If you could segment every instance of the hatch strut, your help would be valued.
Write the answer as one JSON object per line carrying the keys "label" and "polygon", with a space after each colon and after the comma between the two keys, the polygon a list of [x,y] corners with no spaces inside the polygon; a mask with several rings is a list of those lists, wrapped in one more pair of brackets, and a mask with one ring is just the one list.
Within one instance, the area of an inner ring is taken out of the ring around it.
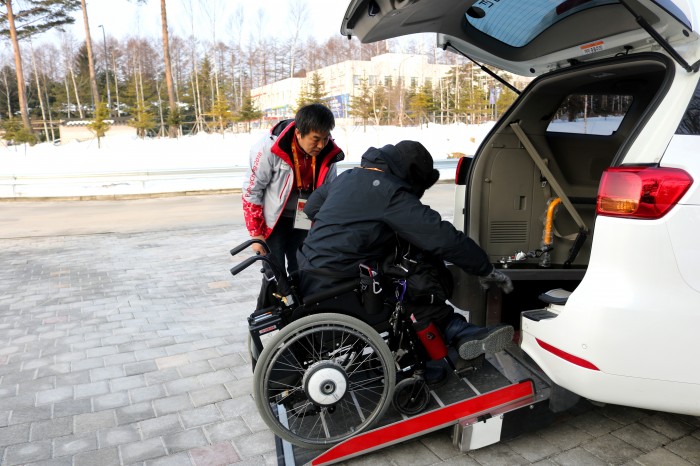
{"label": "hatch strut", "polygon": [[635,18],[637,22],[661,47],[683,68],[688,72],[697,72],[700,68],[700,61],[696,61],[692,66],[664,39],[641,15],[636,13],[626,0],[620,0],[620,4],[621,2]]}
{"label": "hatch strut", "polygon": [[518,122],[512,122],[510,126],[536,165],[540,170],[546,179],[554,189],[561,199],[562,204],[563,204],[576,223],[581,229],[588,230],[583,220],[576,210],[568,197],[539,154],[530,140],[524,132]]}
{"label": "hatch strut", "polygon": [[455,47],[448,41],[447,41],[443,47],[443,51],[444,50],[449,47],[457,53],[466,58],[475,64],[483,71],[498,81],[502,84],[507,87],[518,95],[520,95],[521,91],[491,70],[487,68],[470,57]]}

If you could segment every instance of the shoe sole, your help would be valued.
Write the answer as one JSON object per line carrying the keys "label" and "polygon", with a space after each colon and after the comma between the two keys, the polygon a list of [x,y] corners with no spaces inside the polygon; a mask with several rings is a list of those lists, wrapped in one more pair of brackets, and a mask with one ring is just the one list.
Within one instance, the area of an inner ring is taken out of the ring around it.
{"label": "shoe sole", "polygon": [[469,360],[473,359],[482,354],[492,354],[501,351],[512,341],[513,335],[513,327],[507,326],[497,330],[480,340],[475,340],[466,342],[459,347],[459,354],[462,359]]}

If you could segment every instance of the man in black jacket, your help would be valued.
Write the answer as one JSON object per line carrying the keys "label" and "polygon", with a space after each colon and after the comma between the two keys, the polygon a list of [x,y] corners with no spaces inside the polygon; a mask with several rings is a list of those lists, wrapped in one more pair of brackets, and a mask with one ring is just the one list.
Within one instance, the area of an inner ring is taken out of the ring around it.
{"label": "man in black jacket", "polygon": [[[362,157],[361,166],[342,174],[332,183],[321,186],[310,197],[304,211],[315,222],[297,255],[301,272],[301,293],[307,295],[331,288],[345,277],[358,277],[360,264],[379,262],[396,246],[396,236],[430,255],[454,263],[468,273],[479,276],[483,286],[498,286],[506,292],[512,291],[512,283],[508,277],[493,267],[484,251],[470,238],[454,228],[452,224],[442,220],[439,213],[421,203],[420,199],[426,190],[438,180],[439,172],[433,168],[433,159],[421,143],[413,141],[402,141],[395,145],[387,145],[380,149],[370,148]],[[500,351],[512,340],[513,329],[510,325],[485,328],[469,324],[446,303],[442,301],[411,308],[417,325],[422,327],[432,320],[439,327],[446,342],[456,347],[462,359],[471,359],[481,354]]]}

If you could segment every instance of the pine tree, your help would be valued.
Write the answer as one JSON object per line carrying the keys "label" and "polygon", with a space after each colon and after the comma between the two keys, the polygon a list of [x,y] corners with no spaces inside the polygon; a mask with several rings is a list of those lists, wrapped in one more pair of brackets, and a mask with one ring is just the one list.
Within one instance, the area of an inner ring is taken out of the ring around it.
{"label": "pine tree", "polygon": [[306,88],[301,91],[298,99],[297,100],[297,110],[302,107],[309,104],[318,103],[325,105],[327,105],[326,99],[327,95],[325,88],[325,83],[318,72],[314,72],[311,76],[311,79]]}
{"label": "pine tree", "polygon": [[419,120],[421,128],[424,120],[428,125],[428,116],[434,109],[434,101],[432,97],[432,86],[428,83],[426,83],[409,98],[409,109]]}
{"label": "pine tree", "polygon": [[387,123],[388,117],[388,94],[386,88],[382,84],[378,84],[375,88],[372,94],[372,114],[376,125],[380,125],[383,121]]}
{"label": "pine tree", "polygon": [[367,120],[373,116],[374,111],[371,92],[367,79],[362,79],[360,87],[360,94],[357,96],[352,96],[350,99],[350,110],[349,114],[354,117],[362,119],[364,130],[366,133]]}
{"label": "pine tree", "polygon": [[109,111],[105,102],[101,101],[98,105],[95,112],[95,116],[93,121],[87,125],[88,129],[95,134],[98,142],[98,148],[102,147],[101,146],[101,138],[105,136],[106,132],[110,129],[111,125],[107,120],[109,119]]}
{"label": "pine tree", "polygon": [[143,139],[147,134],[148,131],[153,129],[157,126],[154,115],[146,109],[143,104],[138,104],[135,111],[134,116],[129,122],[129,126],[136,128],[137,132],[137,136]]}
{"label": "pine tree", "polygon": [[263,112],[256,107],[249,92],[244,98],[244,100],[238,116],[237,121],[246,123],[246,127],[248,132],[250,132],[250,122],[259,119],[263,116]]}
{"label": "pine tree", "polygon": [[2,138],[16,145],[28,143],[32,145],[36,144],[37,140],[35,135],[30,131],[29,131],[23,126],[21,121],[13,117],[3,121],[2,126],[5,133]]}
{"label": "pine tree", "polygon": [[4,11],[0,9],[0,35],[9,37],[12,44],[16,71],[20,112],[25,130],[32,134],[32,129],[30,124],[25,84],[19,40],[67,24],[73,24],[75,20],[70,14],[80,6],[80,0],[25,0],[20,8],[13,9],[12,0],[0,0],[0,7],[4,7]]}
{"label": "pine tree", "polygon": [[309,92],[310,103],[319,103],[324,104],[324,101],[327,95],[325,88],[325,83],[322,78],[318,72],[314,72],[311,77],[310,87]]}
{"label": "pine tree", "polygon": [[225,129],[228,125],[233,119],[233,116],[231,112],[227,101],[223,94],[219,94],[216,98],[211,110],[211,111],[208,115],[214,118],[219,128],[219,132],[224,136]]}

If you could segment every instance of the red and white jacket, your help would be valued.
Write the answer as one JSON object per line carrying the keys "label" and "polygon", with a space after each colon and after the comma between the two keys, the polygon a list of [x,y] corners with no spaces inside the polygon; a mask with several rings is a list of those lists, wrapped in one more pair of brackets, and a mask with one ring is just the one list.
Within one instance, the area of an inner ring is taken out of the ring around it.
{"label": "red and white jacket", "polygon": [[[295,125],[293,120],[285,120],[273,127],[270,134],[253,145],[250,152],[249,168],[245,176],[242,188],[242,201],[245,224],[251,236],[262,236],[266,238],[270,235],[281,215],[295,185],[291,146]],[[344,154],[331,138],[326,146],[317,157],[316,168],[316,187],[331,181],[337,176],[336,162],[344,160]]]}

